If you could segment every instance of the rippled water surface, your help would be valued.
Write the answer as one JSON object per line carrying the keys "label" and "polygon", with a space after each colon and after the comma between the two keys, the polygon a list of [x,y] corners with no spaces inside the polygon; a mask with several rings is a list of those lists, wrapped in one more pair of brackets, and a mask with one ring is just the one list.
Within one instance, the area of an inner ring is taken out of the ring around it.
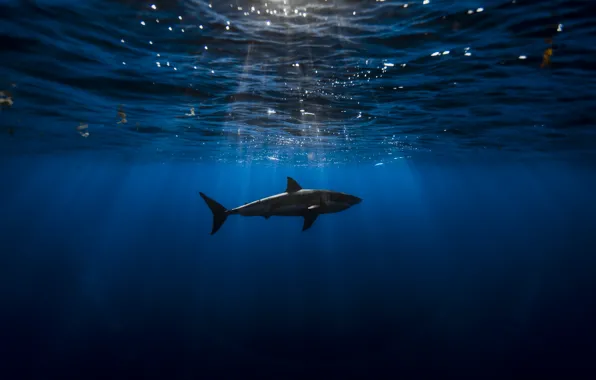
{"label": "rippled water surface", "polygon": [[147,158],[237,162],[272,161],[303,163],[355,162],[388,163],[396,159],[428,155],[462,156],[487,152],[505,155],[530,155],[591,156],[596,146],[593,107],[596,60],[594,6],[590,1],[469,0],[363,1],[330,0],[140,1],[3,0],[0,4],[0,88],[3,92],[0,143],[6,153],[47,153],[76,150],[93,150]]}

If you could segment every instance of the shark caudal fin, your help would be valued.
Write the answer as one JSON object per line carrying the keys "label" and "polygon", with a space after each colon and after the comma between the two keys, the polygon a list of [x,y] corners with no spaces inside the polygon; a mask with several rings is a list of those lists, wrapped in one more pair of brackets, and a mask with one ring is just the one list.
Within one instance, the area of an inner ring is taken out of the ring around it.
{"label": "shark caudal fin", "polygon": [[199,194],[207,204],[213,214],[213,221],[211,235],[215,234],[221,227],[226,220],[228,216],[228,212],[226,208],[214,200],[210,198],[200,191]]}

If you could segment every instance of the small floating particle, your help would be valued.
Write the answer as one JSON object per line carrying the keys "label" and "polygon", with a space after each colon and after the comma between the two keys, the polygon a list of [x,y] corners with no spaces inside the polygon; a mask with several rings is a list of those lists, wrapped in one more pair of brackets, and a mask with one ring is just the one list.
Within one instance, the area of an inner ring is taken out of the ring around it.
{"label": "small floating particle", "polygon": [[543,60],[540,67],[543,68],[550,65],[551,63],[551,59],[553,52],[552,47],[551,49],[550,47],[546,49],[543,54]]}
{"label": "small floating particle", "polygon": [[126,114],[123,110],[122,105],[119,105],[118,114],[121,120],[116,124],[122,124],[127,123]]}
{"label": "small floating particle", "polygon": [[89,135],[88,128],[88,124],[86,124],[80,123],[79,126],[76,127],[76,129],[81,136],[85,138],[87,138]]}
{"label": "small floating particle", "polygon": [[10,107],[12,106],[14,102],[13,101],[12,94],[8,91],[0,91],[0,106],[6,106]]}

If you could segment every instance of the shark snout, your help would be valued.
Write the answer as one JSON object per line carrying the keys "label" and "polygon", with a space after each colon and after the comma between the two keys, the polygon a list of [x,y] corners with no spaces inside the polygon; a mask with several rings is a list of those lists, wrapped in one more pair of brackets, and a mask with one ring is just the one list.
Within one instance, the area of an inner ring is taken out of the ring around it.
{"label": "shark snout", "polygon": [[358,197],[354,196],[351,196],[350,203],[351,205],[355,205],[361,203],[362,199]]}

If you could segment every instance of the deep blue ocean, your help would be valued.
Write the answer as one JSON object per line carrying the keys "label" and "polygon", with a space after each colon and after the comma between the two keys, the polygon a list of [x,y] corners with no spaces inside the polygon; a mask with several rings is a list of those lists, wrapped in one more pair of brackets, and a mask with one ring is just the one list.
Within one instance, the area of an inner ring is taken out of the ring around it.
{"label": "deep blue ocean", "polygon": [[[123,0],[0,0],[0,379],[270,379],[517,378],[523,376],[593,377],[596,367],[596,44],[596,3],[586,0],[366,0],[143,1]],[[245,217],[231,214],[218,232],[211,235],[212,213],[198,193],[204,193],[229,209],[285,191],[288,176],[307,189],[329,189],[357,196],[363,201],[339,213],[322,215],[304,232],[302,217]]]}

